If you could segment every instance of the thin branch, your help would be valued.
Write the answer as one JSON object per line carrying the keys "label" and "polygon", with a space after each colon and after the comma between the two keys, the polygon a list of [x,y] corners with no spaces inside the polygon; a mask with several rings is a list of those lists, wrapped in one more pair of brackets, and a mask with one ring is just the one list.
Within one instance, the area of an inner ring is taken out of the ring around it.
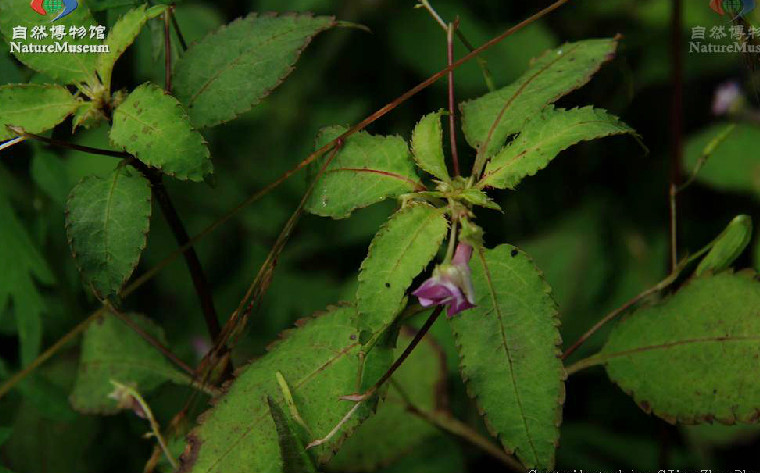
{"label": "thin branch", "polygon": [[23,136],[18,136],[18,137],[8,140],[4,142],[0,143],[0,151],[2,151],[11,147],[17,144],[26,140],[27,138]]}
{"label": "thin branch", "polygon": [[169,12],[173,27],[177,36],[180,45],[183,51],[185,51],[189,48],[182,33],[174,11],[177,5],[173,4],[169,8]]}
{"label": "thin branch", "polygon": [[675,270],[678,262],[677,245],[678,240],[677,225],[677,219],[678,205],[677,198],[679,183],[682,172],[683,150],[683,47],[681,43],[682,21],[682,0],[672,0],[671,31],[671,71],[672,91],[671,114],[671,141],[670,164],[669,202],[670,216],[670,255],[671,271]]}
{"label": "thin branch", "polygon": [[[459,159],[456,134],[457,130],[456,125],[454,83],[454,70],[449,71],[448,80],[448,96],[449,116],[450,142],[451,152],[453,164],[454,176],[460,176],[459,163]],[[459,21],[457,17],[453,23],[448,25],[447,32],[447,63],[450,67],[454,60],[453,49],[453,32],[458,30]]]}
{"label": "thin branch", "polygon": [[701,155],[698,159],[690,176],[686,181],[678,187],[677,192],[680,193],[687,189],[696,179],[703,167],[715,151],[717,147],[725,141],[733,132],[736,128],[736,124],[733,123],[726,126],[724,130],[709,142],[707,146],[703,150]]}
{"label": "thin branch", "polygon": [[118,158],[132,158],[132,155],[126,152],[110,150],[85,146],[54,139],[31,133],[26,132],[22,129],[18,127],[11,127],[7,127],[25,139],[33,139],[50,145],[72,150],[79,151],[95,155],[100,155]]}

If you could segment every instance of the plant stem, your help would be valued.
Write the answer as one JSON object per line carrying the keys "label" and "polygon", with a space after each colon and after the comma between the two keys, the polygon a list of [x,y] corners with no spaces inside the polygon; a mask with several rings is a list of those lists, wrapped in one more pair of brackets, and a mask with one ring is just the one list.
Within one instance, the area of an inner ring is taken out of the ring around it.
{"label": "plant stem", "polygon": [[169,14],[176,34],[180,45],[183,51],[187,51],[188,47],[184,37],[182,33],[178,22],[174,13],[176,6],[175,4],[171,4],[169,8]]}
{"label": "plant stem", "polygon": [[671,271],[675,271],[678,262],[677,245],[677,214],[678,208],[677,196],[680,178],[682,173],[683,147],[683,56],[681,40],[682,20],[682,0],[672,0],[671,33],[671,71],[672,91],[671,114],[671,142],[670,165],[669,201],[670,217],[670,256]]}
{"label": "plant stem", "polygon": [[[459,163],[459,159],[456,134],[455,95],[454,90],[454,70],[450,69],[448,76],[448,97],[449,117],[450,139],[451,154],[453,163],[454,176],[460,176]],[[454,61],[453,50],[453,32],[458,29],[459,20],[457,18],[453,23],[448,25],[447,32],[447,63],[450,67]]]}
{"label": "plant stem", "polygon": [[39,135],[26,132],[17,127],[12,127],[12,130],[20,136],[26,139],[33,139],[50,145],[96,155],[100,155],[123,159],[124,158],[132,158],[131,154],[124,152],[104,149],[85,146],[49,138]]}
{"label": "plant stem", "polygon": [[165,58],[165,88],[166,92],[171,93],[172,91],[172,58],[171,43],[170,22],[172,7],[170,6],[164,13],[164,36]]}
{"label": "plant stem", "polygon": [[703,150],[701,155],[696,163],[692,172],[688,179],[678,187],[677,192],[680,193],[687,189],[695,180],[703,167],[715,151],[719,145],[723,143],[733,132],[736,128],[736,123],[732,123],[727,125],[725,129],[709,142],[707,146]]}

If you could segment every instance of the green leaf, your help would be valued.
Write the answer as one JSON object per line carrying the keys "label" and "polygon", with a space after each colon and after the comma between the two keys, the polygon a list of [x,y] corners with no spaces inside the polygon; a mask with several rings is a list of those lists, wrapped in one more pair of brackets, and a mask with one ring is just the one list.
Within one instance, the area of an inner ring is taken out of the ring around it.
{"label": "green leaf", "polygon": [[21,364],[26,367],[39,353],[42,336],[42,315],[45,310],[45,302],[38,290],[35,281],[48,285],[54,283],[54,278],[45,260],[28,235],[27,231],[18,219],[7,201],[0,196],[0,242],[0,310],[5,309],[12,302],[20,345]]}
{"label": "green leaf", "polygon": [[[359,132],[346,139],[344,144],[336,154],[315,186],[311,196],[306,205],[307,210],[316,215],[338,218],[348,217],[355,209],[365,207],[391,197],[396,197],[421,187],[406,143],[402,138],[395,136],[388,137],[371,135],[363,132]],[[317,139],[317,149],[346,132],[348,128],[335,126],[323,129]]]}
{"label": "green leaf", "polygon": [[213,172],[209,151],[202,135],[193,128],[184,110],[177,100],[153,84],[143,84],[132,92],[128,97],[115,111],[110,136],[112,141],[134,155],[142,162],[167,174],[183,180],[200,181]]}
{"label": "green leaf", "polygon": [[303,444],[297,435],[295,427],[290,419],[276,403],[270,397],[266,397],[271,416],[276,428],[283,464],[282,473],[316,473],[316,470],[311,459],[306,452]]}
{"label": "green leaf", "polygon": [[278,86],[291,71],[302,51],[315,35],[335,25],[334,17],[321,16],[315,17],[308,14],[291,14],[279,16],[272,14],[260,16],[254,13],[221,28],[191,47],[177,64],[175,69],[174,92],[187,109],[194,124],[199,127],[211,126],[228,121],[249,110]]}
{"label": "green leaf", "polygon": [[757,309],[760,305],[760,285],[752,273],[733,274],[724,272],[714,276],[694,279],[675,294],[654,306],[638,310],[616,326],[601,353],[595,357],[598,362],[605,363],[610,378],[632,397],[641,408],[671,422],[698,423],[718,421],[725,423],[756,423],[760,409],[760,344],[760,320],[757,316]]}
{"label": "green leaf", "polygon": [[[65,17],[55,22],[55,25],[64,26],[67,35],[64,39],[59,41],[54,39],[49,35],[45,38],[40,40],[32,39],[30,35],[34,26],[42,26],[49,30],[51,15],[42,16],[32,12],[29,6],[29,2],[20,2],[16,0],[0,0],[0,30],[10,45],[14,43],[21,45],[32,44],[46,46],[67,43],[71,46],[98,45],[103,43],[99,40],[89,38],[89,27],[97,25],[86,5],[80,1],[78,8]],[[54,79],[65,84],[80,83],[94,83],[97,58],[99,53],[90,52],[72,53],[62,53],[16,52],[12,53],[25,65]],[[87,28],[87,37],[80,39],[75,39],[68,36],[68,30],[73,26]],[[18,26],[27,27],[27,40],[13,40],[13,28]]]}
{"label": "green leaf", "polygon": [[67,203],[66,228],[70,246],[75,259],[86,283],[101,300],[116,295],[134,270],[146,245],[151,213],[151,193],[148,181],[125,166],[120,166],[107,178],[91,176],[83,179],[70,193]]}
{"label": "green leaf", "polygon": [[414,158],[420,168],[437,178],[443,181],[450,181],[447,167],[445,163],[443,144],[443,135],[442,131],[441,118],[443,111],[437,111],[429,114],[422,118],[414,129],[411,142]]}
{"label": "green leaf", "polygon": [[357,293],[358,323],[361,333],[362,343],[367,343],[369,335],[382,332],[391,324],[402,307],[404,296],[412,281],[428,264],[436,254],[448,230],[448,224],[443,211],[426,204],[421,204],[404,208],[393,215],[383,226],[373,239],[366,258],[362,264],[358,279],[359,283]]}
{"label": "green leaf", "polygon": [[733,219],[720,235],[715,239],[709,252],[702,260],[696,270],[694,275],[699,276],[708,271],[719,272],[729,267],[741,254],[750,242],[752,235],[752,222],[750,217],[746,215],[739,215]]}
{"label": "green leaf", "polygon": [[40,133],[52,128],[63,121],[69,115],[76,110],[80,102],[62,86],[49,85],[14,84],[0,87],[0,140],[7,140],[17,135],[5,127],[9,125],[18,126],[30,133]]}
{"label": "green leaf", "polygon": [[548,51],[533,61],[529,70],[511,85],[485,95],[477,99],[461,103],[463,131],[470,145],[477,149],[488,139],[490,131],[500,115],[502,115],[488,142],[487,157],[500,149],[509,135],[519,132],[526,122],[538,113],[544,107],[570,92],[586,84],[603,63],[610,60],[614,55],[618,42],[615,38],[588,40],[564,44],[558,48]]}
{"label": "green leaf", "polygon": [[109,52],[98,55],[97,70],[103,84],[110,91],[113,68],[118,59],[135,40],[144,26],[149,20],[157,17],[167,10],[167,5],[157,5],[149,8],[144,4],[137,8],[131,10],[124,14],[114,25],[111,29],[106,40],[105,44],[109,46]]}
{"label": "green leaf", "polygon": [[558,441],[564,390],[565,371],[560,360],[558,347],[560,343],[556,305],[550,295],[551,290],[528,256],[514,247],[504,244],[492,250],[480,249],[476,251],[470,264],[476,298],[476,307],[461,313],[449,320],[457,341],[460,356],[462,376],[485,419],[486,425],[508,451],[513,451],[526,467],[552,470],[555,450]]}
{"label": "green leaf", "polygon": [[[361,375],[359,354],[361,348],[355,326],[356,312],[354,306],[329,307],[327,312],[318,317],[302,322],[264,356],[246,367],[239,373],[225,395],[217,400],[213,408],[203,415],[203,420],[188,436],[188,445],[181,459],[181,472],[230,473],[257,471],[284,471],[276,427],[267,405],[267,396],[280,405],[284,404],[283,395],[276,378],[276,373],[280,372],[289,386],[301,416],[310,429],[314,438],[324,438],[355,405],[338,399],[356,390],[358,379]],[[372,411],[371,403],[363,403],[355,414],[330,441],[309,451],[319,463],[327,462],[343,441]],[[390,356],[372,358],[383,365],[374,369],[386,369],[390,362]]]}
{"label": "green leaf", "polygon": [[[408,410],[402,392],[415,407],[425,411],[432,412],[441,407],[442,401],[439,397],[439,389],[446,383],[446,367],[444,355],[428,335],[412,353],[394,375],[387,395],[378,408],[376,414],[365,421],[345,443],[330,464],[330,469],[340,471],[375,471],[378,467],[392,463],[437,433],[437,429],[427,422],[411,414]],[[398,358],[413,338],[414,331],[407,328],[399,337],[393,359]]]}
{"label": "green leaf", "polygon": [[517,137],[493,157],[486,167],[484,175],[479,185],[500,188],[514,189],[524,177],[534,175],[549,164],[560,152],[582,141],[587,141],[607,136],[630,133],[635,134],[634,130],[618,119],[604,111],[590,106],[568,110],[548,108],[535,118],[529,121]]}
{"label": "green leaf", "polygon": [[[185,384],[189,383],[189,377],[175,368],[159,351],[115,315],[109,312],[105,312],[88,327],[84,335],[76,381],[70,397],[71,406],[78,411],[90,414],[115,414],[118,410],[117,401],[107,396],[115,390],[111,380],[134,387],[137,391],[144,395],[167,381]],[[150,320],[137,314],[124,314],[134,323],[148,334],[166,345],[166,340],[162,329]]]}

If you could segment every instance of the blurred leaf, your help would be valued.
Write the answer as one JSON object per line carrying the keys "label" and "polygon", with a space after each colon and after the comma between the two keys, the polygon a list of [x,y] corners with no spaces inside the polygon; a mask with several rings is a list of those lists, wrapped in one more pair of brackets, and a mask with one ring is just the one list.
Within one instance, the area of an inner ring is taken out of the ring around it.
{"label": "blurred leaf", "polygon": [[0,86],[0,140],[5,140],[15,137],[15,133],[7,129],[5,125],[12,125],[21,127],[29,133],[40,133],[52,128],[64,120],[77,109],[79,101],[62,86],[52,85],[15,84]]}
{"label": "blurred leaf", "polygon": [[[342,396],[354,392],[361,376],[359,355],[360,345],[355,327],[356,310],[353,306],[345,305],[330,308],[318,317],[299,323],[297,328],[289,331],[286,338],[274,345],[269,353],[246,367],[238,375],[227,391],[203,417],[203,421],[188,436],[188,445],[181,459],[183,471],[208,473],[217,472],[280,471],[282,461],[274,422],[269,414],[266,398],[271,397],[275,402],[283,403],[283,396],[276,379],[276,372],[280,372],[289,385],[300,414],[311,430],[314,438],[322,438],[335,427],[354,405],[338,399]],[[320,464],[326,462],[343,441],[373,410],[366,402],[330,441],[309,451]],[[390,365],[390,356],[369,358],[379,364],[370,370],[385,369]]]}
{"label": "blurred leaf", "polygon": [[733,219],[720,235],[715,240],[712,247],[708,253],[701,261],[694,274],[698,277],[708,271],[719,272],[729,267],[741,254],[750,242],[752,235],[752,225],[751,218],[746,215],[739,215]]}
{"label": "blurred leaf", "polygon": [[[521,130],[525,123],[546,106],[572,91],[586,84],[602,65],[613,58],[617,45],[617,39],[596,39],[564,44],[557,49],[548,51],[533,61],[528,71],[511,85],[485,95],[477,99],[462,103],[460,107],[462,111],[462,127],[466,137],[471,146],[477,149],[488,139],[488,148],[485,154],[489,156],[501,148],[508,136]],[[501,114],[501,118],[495,128],[492,127]]]}
{"label": "blurred leaf", "polygon": [[294,14],[280,16],[270,15],[260,16],[254,13],[244,18],[239,19],[221,28],[190,48],[176,65],[174,89],[177,97],[185,105],[194,124],[199,127],[213,126],[231,120],[248,110],[271,92],[291,71],[301,52],[315,35],[333,26],[335,22],[334,17],[317,17]]}
{"label": "blurred leaf", "polygon": [[191,127],[189,118],[177,100],[153,84],[143,84],[132,92],[128,97],[114,112],[113,125],[110,134],[112,141],[134,155],[145,164],[159,169],[164,173],[182,180],[200,181],[213,172],[209,151],[201,134]]}
{"label": "blurred leaf", "polygon": [[16,83],[20,83],[24,81],[24,75],[19,67],[17,66],[9,52],[10,48],[8,44],[0,38],[0,85]]}
{"label": "blurred leaf", "polygon": [[635,133],[632,129],[615,117],[602,110],[589,107],[568,110],[547,108],[536,118],[529,120],[519,135],[489,161],[480,185],[493,187],[514,189],[524,177],[531,176],[548,165],[560,152],[580,142],[618,134]]}
{"label": "blurred leaf", "polygon": [[610,378],[634,398],[641,408],[670,422],[697,423],[717,421],[728,423],[752,423],[758,420],[760,397],[756,340],[760,337],[760,327],[756,313],[760,303],[760,284],[748,273],[722,273],[714,276],[694,279],[675,294],[654,306],[636,311],[615,327],[598,359],[605,364]]}
{"label": "blurred leaf", "polygon": [[461,473],[467,471],[467,467],[462,449],[449,435],[440,435],[427,439],[398,461],[387,467],[376,471],[380,473]]}
{"label": "blurred leaf", "polygon": [[[395,136],[388,137],[371,135],[364,132],[359,132],[347,138],[315,186],[311,196],[306,205],[307,210],[316,215],[337,218],[347,218],[354,209],[365,207],[390,197],[396,197],[404,193],[412,191],[421,185],[415,171],[406,142],[402,138]],[[334,126],[323,129],[318,136],[316,147],[319,148],[348,131],[345,127]],[[322,159],[326,159],[331,152],[329,150]]]}
{"label": "blurred leaf", "polygon": [[[118,412],[117,402],[108,395],[115,390],[111,380],[131,386],[144,395],[167,381],[185,384],[189,382],[188,376],[180,372],[154,347],[115,315],[109,312],[105,312],[88,327],[84,335],[77,377],[70,399],[71,405],[79,412],[90,414],[113,414]],[[162,329],[150,320],[137,314],[124,314],[148,334],[165,344],[166,340]]]}
{"label": "blurred leaf", "polygon": [[553,468],[564,399],[564,369],[558,357],[560,340],[556,305],[550,295],[551,290],[528,256],[514,247],[504,244],[492,250],[481,249],[475,252],[471,266],[477,306],[449,319],[459,347],[462,377],[467,384],[469,394],[475,399],[491,433],[496,436],[508,451],[513,451],[526,467],[548,469]]}
{"label": "blurred leaf", "polygon": [[414,129],[411,142],[414,158],[420,168],[437,178],[443,181],[449,181],[450,179],[444,158],[442,126],[441,123],[442,110],[428,114],[420,120]]}
{"label": "blurred leaf", "polygon": [[108,178],[86,177],[72,190],[67,202],[66,229],[73,255],[86,283],[101,300],[116,295],[136,267],[147,242],[151,211],[151,192],[147,180],[125,166],[121,166]]}
{"label": "blurred leaf", "polygon": [[271,417],[275,424],[283,466],[282,473],[317,473],[312,461],[307,454],[303,444],[296,434],[294,426],[280,407],[268,396],[267,401]]}
{"label": "blurred leaf", "polygon": [[61,159],[51,152],[40,147],[35,150],[34,156],[31,162],[31,175],[36,185],[40,187],[53,201],[62,206],[63,206],[71,189],[69,180],[66,177],[66,168]]}
{"label": "blurred leaf", "polygon": [[437,253],[441,244],[447,233],[448,223],[443,211],[426,204],[421,204],[405,208],[394,214],[379,231],[370,245],[367,257],[362,264],[358,278],[359,284],[357,292],[358,326],[360,330],[362,344],[367,343],[371,334],[382,333],[393,321],[401,309],[405,293],[414,278],[424,269]]}
{"label": "blurred leaf", "polygon": [[[375,471],[378,467],[390,464],[409,452],[414,451],[425,439],[436,435],[437,429],[425,421],[415,416],[407,410],[404,396],[418,409],[431,412],[439,408],[446,377],[446,365],[439,347],[428,336],[412,353],[394,375],[386,398],[379,406],[376,414],[365,421],[341,448],[333,460],[329,464],[331,470],[359,472]],[[414,332],[406,329],[399,337],[393,358],[397,360],[413,338]]]}

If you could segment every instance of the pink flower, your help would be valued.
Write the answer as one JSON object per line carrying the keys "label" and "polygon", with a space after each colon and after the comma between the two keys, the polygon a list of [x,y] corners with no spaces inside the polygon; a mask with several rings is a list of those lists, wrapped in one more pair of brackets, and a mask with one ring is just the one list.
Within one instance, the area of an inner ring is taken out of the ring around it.
{"label": "pink flower", "polygon": [[740,106],[742,99],[742,94],[740,86],[736,81],[729,81],[722,84],[717,88],[713,98],[712,109],[713,114],[717,116],[725,115],[735,111],[738,106]]}
{"label": "pink flower", "polygon": [[413,292],[423,307],[429,307],[435,305],[448,305],[447,316],[451,317],[462,311],[475,307],[475,302],[470,269],[468,264],[471,257],[473,248],[469,244],[461,242],[457,245],[455,253],[450,264],[436,267],[432,276],[423,283],[418,289]]}

